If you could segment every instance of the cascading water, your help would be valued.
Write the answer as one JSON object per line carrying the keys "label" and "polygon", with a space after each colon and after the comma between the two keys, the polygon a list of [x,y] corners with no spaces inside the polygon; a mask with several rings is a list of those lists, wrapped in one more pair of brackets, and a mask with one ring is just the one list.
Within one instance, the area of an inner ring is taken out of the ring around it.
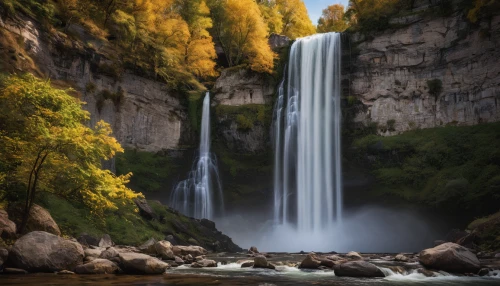
{"label": "cascading water", "polygon": [[171,195],[171,206],[186,215],[198,218],[214,219],[213,218],[217,211],[221,213],[224,209],[222,190],[218,172],[217,162],[215,157],[210,151],[210,94],[207,92],[203,102],[203,105],[199,154],[187,179],[178,183]]}
{"label": "cascading water", "polygon": [[293,222],[293,215],[297,215],[295,219],[299,231],[319,231],[335,222],[339,225],[342,221],[341,137],[340,80],[341,57],[341,48],[340,33],[327,33],[299,39],[292,45],[288,67],[288,78],[281,83],[274,113],[275,166],[274,191],[274,220],[281,225]]}

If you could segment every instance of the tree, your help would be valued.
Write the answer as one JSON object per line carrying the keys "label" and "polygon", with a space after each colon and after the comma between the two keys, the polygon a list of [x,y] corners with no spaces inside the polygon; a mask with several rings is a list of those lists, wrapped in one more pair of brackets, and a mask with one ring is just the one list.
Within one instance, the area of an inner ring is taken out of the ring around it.
{"label": "tree", "polygon": [[111,127],[103,121],[98,122],[95,128],[89,128],[85,124],[89,119],[89,113],[81,108],[83,103],[69,95],[66,91],[52,88],[49,82],[37,79],[32,75],[28,74],[20,77],[12,75],[0,80],[0,142],[2,146],[0,156],[3,162],[11,162],[15,166],[8,175],[9,180],[17,181],[25,190],[24,215],[19,229],[21,233],[26,225],[28,216],[37,194],[40,190],[52,192],[65,196],[79,199],[89,207],[95,215],[102,215],[106,209],[116,209],[117,202],[142,196],[125,187],[131,174],[116,177],[111,171],[101,169],[101,160],[109,160],[118,152],[123,152],[121,145],[111,136]]}
{"label": "tree", "polygon": [[323,10],[322,16],[319,20],[317,30],[322,33],[331,32],[342,32],[346,30],[349,25],[344,16],[344,6],[339,4],[328,6],[328,8]]}
{"label": "tree", "polygon": [[274,33],[278,34],[282,31],[283,27],[283,18],[279,11],[279,7],[276,0],[257,0],[260,9],[264,20],[268,26],[269,33]]}
{"label": "tree", "polygon": [[289,38],[294,39],[314,34],[316,30],[309,17],[307,9],[303,1],[301,0],[275,0],[278,6],[279,12],[282,16],[283,27],[281,33],[282,34],[288,36]]}

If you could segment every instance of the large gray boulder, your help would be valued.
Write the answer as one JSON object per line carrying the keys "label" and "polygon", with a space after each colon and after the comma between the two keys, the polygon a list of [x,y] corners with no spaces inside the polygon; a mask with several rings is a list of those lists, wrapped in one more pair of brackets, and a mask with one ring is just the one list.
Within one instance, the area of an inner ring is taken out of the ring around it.
{"label": "large gray boulder", "polygon": [[378,267],[371,263],[363,261],[352,261],[337,265],[336,264],[333,268],[336,276],[355,277],[386,277],[383,273]]}
{"label": "large gray boulder", "polygon": [[256,268],[260,268],[275,269],[275,266],[267,261],[266,257],[262,255],[259,255],[254,258],[254,263],[253,267]]}
{"label": "large gray boulder", "polygon": [[175,256],[180,256],[189,255],[189,254],[195,257],[207,254],[209,252],[202,247],[198,246],[174,246],[173,245],[172,250]]}
{"label": "large gray boulder", "polygon": [[156,248],[155,246],[157,242],[157,240],[153,238],[150,239],[138,247],[141,252],[144,253],[152,255],[156,255]]}
{"label": "large gray boulder", "polygon": [[[30,211],[25,229],[23,234],[28,233],[34,231],[43,231],[54,234],[60,236],[61,232],[57,224],[52,217],[48,211],[39,205],[33,204]],[[21,224],[23,216],[24,211],[24,207],[20,204],[16,204],[9,208],[9,213],[11,217],[18,226]]]}
{"label": "large gray boulder", "polygon": [[0,210],[0,238],[7,239],[14,239],[16,236],[16,231],[17,231],[15,223],[9,219],[8,213],[4,210]]}
{"label": "large gray boulder", "polygon": [[164,240],[165,241],[159,241],[155,243],[155,251],[157,255],[161,256],[162,259],[167,260],[175,260],[176,255],[174,253],[172,249],[173,248],[172,244],[168,241]]}
{"label": "large gray boulder", "polygon": [[422,251],[419,256],[420,263],[426,267],[439,270],[456,273],[477,273],[480,268],[480,263],[475,254],[466,248],[457,244],[449,242],[440,245],[433,248],[427,249]]}
{"label": "large gray boulder", "polygon": [[32,272],[54,272],[64,270],[74,271],[75,268],[83,263],[84,253],[82,246],[79,243],[64,239],[50,233],[39,231],[35,231],[25,235],[16,241],[9,254],[9,258],[14,267],[23,269]]}
{"label": "large gray boulder", "polygon": [[321,262],[314,253],[311,253],[306,256],[306,257],[301,263],[299,266],[299,268],[306,269],[316,269],[320,267],[321,266]]}
{"label": "large gray boulder", "polygon": [[115,274],[120,272],[120,267],[119,269],[118,265],[113,262],[106,259],[97,259],[85,264],[77,266],[75,270],[76,274]]}
{"label": "large gray boulder", "polygon": [[120,253],[119,256],[123,269],[126,273],[143,274],[163,274],[170,265],[158,259],[145,254],[135,253]]}
{"label": "large gray boulder", "polygon": [[217,267],[217,262],[213,260],[205,259],[201,259],[203,260],[199,260],[193,263],[192,263],[191,267],[196,268],[216,267]]}

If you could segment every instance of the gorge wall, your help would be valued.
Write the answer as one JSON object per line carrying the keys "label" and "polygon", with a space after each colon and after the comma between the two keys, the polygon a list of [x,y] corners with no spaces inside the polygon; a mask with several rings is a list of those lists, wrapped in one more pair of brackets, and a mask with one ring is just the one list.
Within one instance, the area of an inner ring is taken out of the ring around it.
{"label": "gorge wall", "polygon": [[381,135],[394,135],[408,130],[449,125],[472,125],[500,120],[500,14],[489,18],[482,18],[475,24],[469,23],[464,12],[453,2],[451,15],[446,17],[433,15],[437,9],[435,1],[415,1],[415,7],[408,16],[394,18],[390,20],[390,28],[381,32],[348,34],[345,38],[343,63],[344,67],[344,84],[351,92],[345,94],[360,101],[363,104],[355,116],[355,122],[364,124],[377,123]]}

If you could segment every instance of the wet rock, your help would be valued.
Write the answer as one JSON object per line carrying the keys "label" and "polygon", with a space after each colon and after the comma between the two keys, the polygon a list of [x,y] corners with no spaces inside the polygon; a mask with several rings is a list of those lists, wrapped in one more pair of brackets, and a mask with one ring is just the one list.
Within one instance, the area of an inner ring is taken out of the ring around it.
{"label": "wet rock", "polygon": [[410,259],[403,254],[398,254],[394,259],[395,261],[404,262],[408,262],[409,260]]}
{"label": "wet rock", "polygon": [[195,257],[202,255],[204,255],[208,253],[209,252],[202,247],[198,246],[173,246],[172,249],[174,255],[179,256],[187,255],[189,254]]}
{"label": "wet rock", "polygon": [[[24,230],[24,234],[34,231],[42,231],[50,233],[59,236],[61,235],[60,229],[47,210],[40,206],[35,204],[33,204],[29,214],[26,226]],[[9,210],[10,217],[18,226],[21,225],[22,220],[24,211],[24,207],[20,204],[14,204]]]}
{"label": "wet rock", "polygon": [[383,273],[378,267],[371,263],[363,261],[352,261],[334,266],[334,271],[336,276],[357,277],[386,277]]}
{"label": "wet rock", "polygon": [[16,233],[17,229],[15,223],[9,219],[8,213],[4,210],[0,210],[0,238],[7,239],[12,239],[16,238]]}
{"label": "wet rock", "polygon": [[105,234],[100,240],[98,246],[101,247],[106,248],[114,246],[114,244],[111,238],[108,234]]}
{"label": "wet rock", "polygon": [[485,268],[483,268],[479,270],[478,275],[481,276],[487,276],[489,274],[490,270],[491,269]]}
{"label": "wet rock", "polygon": [[175,260],[176,257],[173,252],[172,247],[173,247],[171,243],[168,241],[163,240],[165,241],[160,241],[156,242],[155,247],[155,251],[157,255],[161,256],[162,259],[167,260]]}
{"label": "wet rock", "polygon": [[259,255],[254,258],[254,268],[260,268],[275,269],[275,266],[268,262],[265,256]]}
{"label": "wet rock", "polygon": [[6,268],[3,270],[3,274],[20,275],[28,274],[28,271],[24,270],[25,269],[13,268]]}
{"label": "wet rock", "polygon": [[177,256],[175,256],[175,260],[174,258],[176,264],[181,265],[185,264],[184,260]]}
{"label": "wet rock", "polygon": [[217,262],[213,260],[203,259],[201,260],[199,260],[192,264],[191,267],[196,268],[216,267],[217,267]]}
{"label": "wet rock", "polygon": [[164,273],[167,268],[169,268],[169,264],[166,263],[158,259],[145,254],[137,253],[120,253],[119,256],[123,269],[126,273],[143,274],[160,274]]}
{"label": "wet rock", "polygon": [[91,262],[76,267],[75,272],[79,274],[115,274],[120,272],[120,267],[119,269],[118,265],[111,261],[106,259],[96,259]]}
{"label": "wet rock", "polygon": [[347,259],[348,258],[352,260],[363,260],[363,257],[357,252],[352,251],[346,254]]}
{"label": "wet rock", "polygon": [[146,199],[134,199],[134,203],[135,203],[139,210],[139,214],[143,217],[148,220],[151,220],[155,218],[156,216],[154,211],[148,203]]}
{"label": "wet rock", "polygon": [[435,273],[429,270],[423,268],[419,268],[418,270],[417,268],[417,272],[424,275],[424,276],[429,277],[434,277],[435,275]]}
{"label": "wet rock", "polygon": [[246,261],[241,264],[241,268],[247,268],[254,267],[254,262],[252,261]]}
{"label": "wet rock", "polygon": [[299,268],[308,269],[318,269],[318,268],[321,264],[321,262],[316,256],[314,253],[311,253],[306,256],[306,257],[301,263],[299,267]]}
{"label": "wet rock", "polygon": [[119,252],[116,248],[112,247],[110,247],[108,248],[100,254],[99,258],[104,259],[108,259],[108,260],[119,256]]}
{"label": "wet rock", "polygon": [[16,241],[9,254],[9,259],[16,268],[24,269],[30,272],[54,272],[64,270],[68,270],[72,271],[79,265],[83,264],[84,252],[82,247],[79,243],[64,239],[50,233],[39,231],[35,231],[25,235]]}
{"label": "wet rock", "polygon": [[156,239],[152,238],[151,238],[143,244],[138,248],[141,252],[147,254],[156,255],[156,248],[155,246],[157,242]]}
{"label": "wet rock", "polygon": [[466,248],[457,244],[449,242],[436,247],[424,250],[420,254],[420,263],[426,267],[456,273],[477,273],[480,268],[480,263],[475,254]]}

